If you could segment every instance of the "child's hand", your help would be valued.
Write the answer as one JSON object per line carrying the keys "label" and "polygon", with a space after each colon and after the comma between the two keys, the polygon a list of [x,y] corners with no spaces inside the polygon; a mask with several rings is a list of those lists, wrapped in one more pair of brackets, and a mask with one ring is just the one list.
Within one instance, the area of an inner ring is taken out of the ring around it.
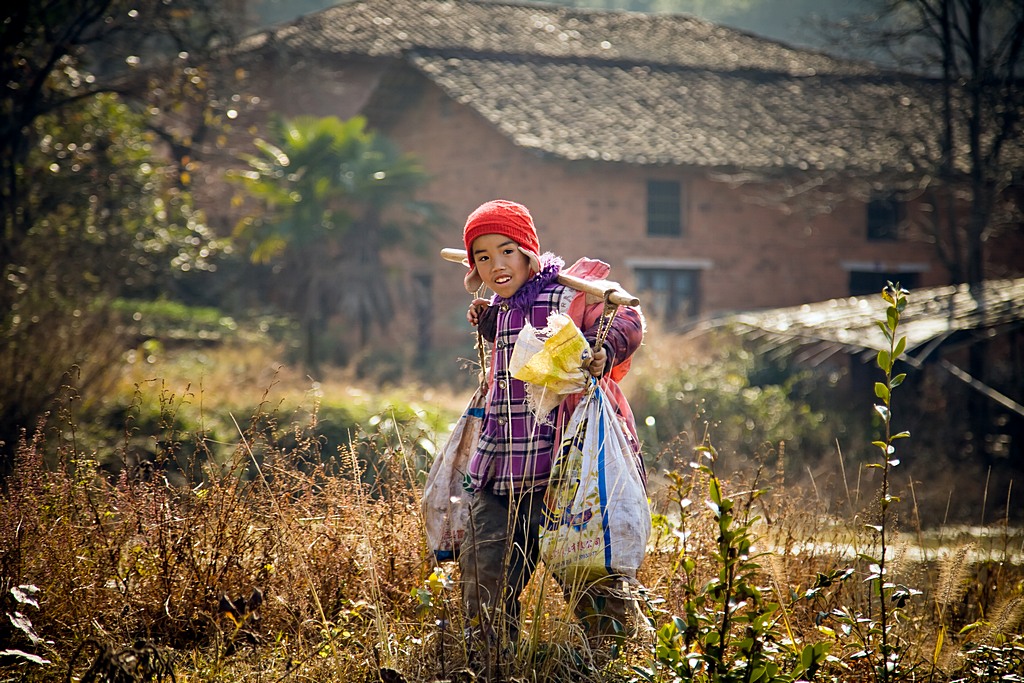
{"label": "child's hand", "polygon": [[486,309],[489,305],[489,300],[481,298],[476,298],[471,303],[467,312],[467,319],[472,325],[477,326],[479,322],[479,318],[482,311]]}
{"label": "child's hand", "polygon": [[599,349],[594,351],[593,355],[586,366],[586,369],[594,376],[599,378],[603,375],[607,361],[607,352],[603,346]]}

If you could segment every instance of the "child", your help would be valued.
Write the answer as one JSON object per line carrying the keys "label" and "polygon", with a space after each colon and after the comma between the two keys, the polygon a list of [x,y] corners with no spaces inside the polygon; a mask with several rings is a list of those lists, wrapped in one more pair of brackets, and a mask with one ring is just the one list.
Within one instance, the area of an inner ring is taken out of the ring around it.
{"label": "child", "polygon": [[[530,578],[538,558],[538,533],[542,518],[544,493],[557,447],[560,427],[564,427],[579,396],[569,397],[549,416],[535,416],[528,405],[525,384],[509,375],[509,361],[517,338],[526,323],[541,330],[552,313],[565,313],[575,320],[593,346],[604,302],[587,303],[584,295],[557,282],[564,261],[549,253],[541,254],[537,233],[528,208],[511,201],[495,200],[483,204],[470,214],[463,230],[470,270],[465,277],[466,289],[473,294],[484,284],[496,294],[489,300],[477,298],[471,304],[466,317],[493,346],[486,407],[478,445],[469,465],[470,523],[459,557],[468,629],[477,634],[503,633],[512,644],[518,639],[520,594]],[[627,426],[639,468],[639,447],[632,415],[615,381],[643,340],[643,321],[638,309],[620,306],[602,348],[596,349],[587,369],[601,384]],[[576,598],[575,610],[589,636],[619,634],[627,627],[626,601],[595,586]],[[603,278],[609,269],[605,263],[583,259],[567,271],[583,277]]]}

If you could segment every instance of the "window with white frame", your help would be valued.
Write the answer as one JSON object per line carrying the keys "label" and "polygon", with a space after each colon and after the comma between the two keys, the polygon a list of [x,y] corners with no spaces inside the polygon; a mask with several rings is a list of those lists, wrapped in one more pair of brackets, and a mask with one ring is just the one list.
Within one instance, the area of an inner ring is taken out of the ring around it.
{"label": "window with white frame", "polygon": [[888,282],[898,284],[905,289],[912,290],[920,287],[921,275],[929,269],[928,264],[923,262],[863,262],[845,261],[840,264],[848,274],[849,296],[868,296],[880,294]]}
{"label": "window with white frame", "polygon": [[696,316],[700,309],[700,280],[701,270],[692,268],[654,267],[634,267],[637,293],[641,300],[645,312],[666,323],[678,323]]}
{"label": "window with white frame", "polygon": [[917,288],[920,278],[920,272],[862,271],[849,271],[849,295],[854,296],[862,296],[879,295],[889,282],[900,285],[903,289],[912,290]]}

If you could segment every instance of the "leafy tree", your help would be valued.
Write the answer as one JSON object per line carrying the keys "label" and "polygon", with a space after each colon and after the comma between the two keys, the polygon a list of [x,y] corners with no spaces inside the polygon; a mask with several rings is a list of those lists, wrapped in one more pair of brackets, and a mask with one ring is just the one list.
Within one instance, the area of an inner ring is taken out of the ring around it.
{"label": "leafy tree", "polygon": [[[162,280],[170,272],[209,267],[206,257],[217,251],[188,193],[187,164],[196,157],[198,125],[216,121],[210,112],[219,100],[199,69],[188,70],[187,59],[211,53],[239,23],[222,18],[244,0],[123,1],[119,0],[50,0],[11,4],[0,24],[0,76],[5,84],[0,109],[0,333],[0,461],[11,452],[23,430],[32,433],[65,383],[80,391],[101,379],[121,348],[104,303],[112,297]],[[165,150],[170,148],[177,163],[167,166]],[[160,140],[183,142],[179,148],[159,144]],[[160,64],[159,74],[146,68]]]}
{"label": "leafy tree", "polygon": [[102,93],[116,92],[147,116],[145,124],[171,142],[175,159],[187,163],[190,152],[203,140],[205,127],[216,120],[210,108],[220,104],[209,70],[187,65],[189,60],[202,64],[219,46],[230,42],[244,25],[244,0],[178,0],[173,3],[156,0],[49,0],[45,2],[13,3],[0,23],[0,79],[5,85],[0,102],[0,222],[4,230],[0,250],[0,266],[19,262],[19,247],[33,226],[34,216],[23,207],[23,167],[37,142],[35,123],[41,118]]}
{"label": "leafy tree", "polygon": [[414,199],[415,190],[427,179],[416,160],[399,152],[386,138],[366,130],[366,120],[360,116],[344,121],[335,117],[299,117],[294,119],[276,118],[270,126],[271,140],[255,140],[259,153],[245,157],[249,168],[230,173],[265,210],[242,219],[235,233],[248,244],[253,261],[278,264],[281,277],[287,280],[288,304],[304,330],[305,362],[309,371],[317,372],[322,356],[319,347],[324,326],[331,315],[339,312],[358,326],[361,347],[368,345],[374,325],[384,330],[394,311],[381,259],[381,250],[394,244],[414,248],[425,244],[426,229],[439,219],[434,205]]}
{"label": "leafy tree", "polygon": [[176,185],[175,174],[153,150],[154,136],[143,129],[143,119],[114,95],[104,93],[38,118],[33,124],[33,138],[38,140],[19,169],[21,199],[17,210],[32,216],[31,227],[19,242],[19,263],[8,266],[3,287],[7,306],[0,314],[0,449],[9,455],[23,430],[31,432],[65,386],[74,386],[77,394],[102,382],[124,347],[107,304],[112,297],[141,290],[164,277],[169,265],[181,270],[208,269],[217,244],[192,206],[190,196]]}

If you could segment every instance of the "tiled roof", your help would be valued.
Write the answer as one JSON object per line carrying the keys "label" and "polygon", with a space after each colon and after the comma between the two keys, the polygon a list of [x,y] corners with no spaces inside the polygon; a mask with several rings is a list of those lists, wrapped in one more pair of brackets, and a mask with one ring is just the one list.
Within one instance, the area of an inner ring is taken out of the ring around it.
{"label": "tiled roof", "polygon": [[242,48],[257,49],[271,42],[295,50],[397,57],[408,49],[456,50],[581,59],[605,59],[731,70],[758,69],[801,75],[860,72],[862,65],[836,60],[821,53],[795,49],[782,44],[685,15],[590,10],[533,3],[499,3],[480,0],[352,0],[248,38]]}
{"label": "tiled roof", "polygon": [[799,49],[683,15],[569,9],[550,5],[494,3],[477,0],[354,0],[248,38],[240,49],[259,52],[269,50],[323,55],[384,57],[404,61],[443,88],[452,98],[472,108],[518,145],[570,160],[594,159],[639,164],[671,164],[730,172],[738,171],[763,173],[796,170],[871,176],[912,171],[900,159],[938,156],[930,149],[936,128],[934,110],[941,100],[927,81],[897,80],[861,63],[834,59],[821,53]]}
{"label": "tiled roof", "polygon": [[458,101],[472,107],[518,145],[547,152],[569,159],[592,159],[642,164],[671,164],[728,170],[769,171],[781,168],[868,174],[904,171],[891,165],[904,155],[906,145],[917,144],[925,151],[920,125],[935,98],[893,80],[834,75],[798,77],[770,72],[738,72],[614,62],[580,62],[561,60],[516,60],[506,56],[413,54],[412,62]]}

